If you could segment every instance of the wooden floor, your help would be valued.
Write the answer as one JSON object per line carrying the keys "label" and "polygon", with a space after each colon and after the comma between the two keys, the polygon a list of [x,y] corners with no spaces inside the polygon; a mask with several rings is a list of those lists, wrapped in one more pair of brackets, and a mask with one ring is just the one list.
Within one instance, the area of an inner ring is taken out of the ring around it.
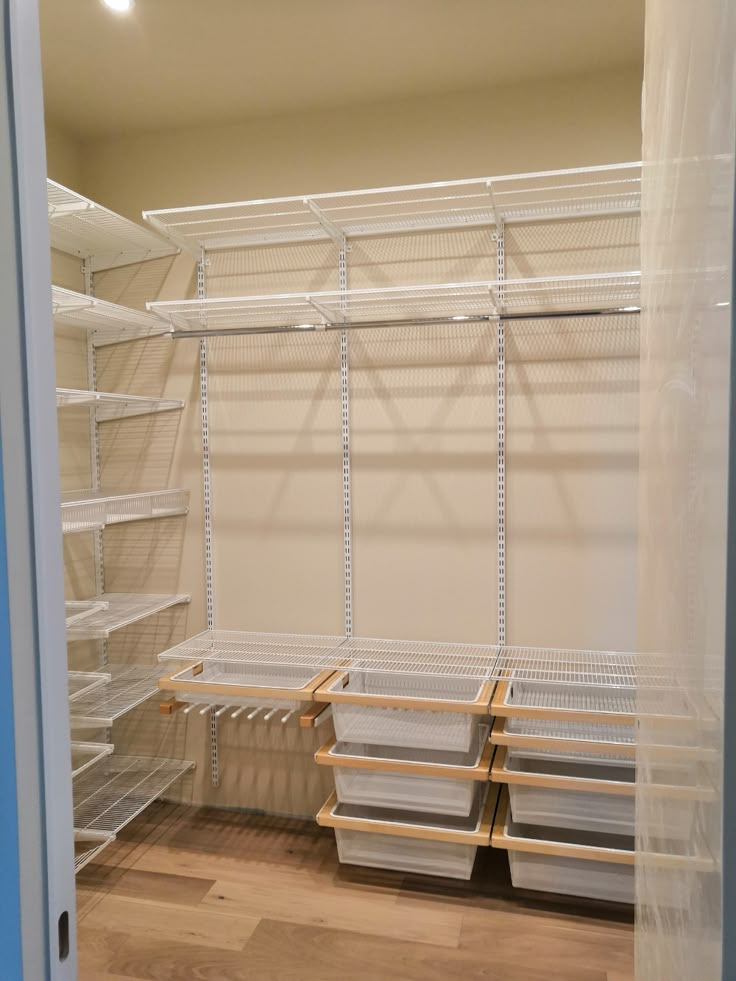
{"label": "wooden floor", "polygon": [[154,981],[388,981],[633,981],[633,928],[628,908],[585,901],[552,901],[537,894],[520,894],[511,889],[505,852],[481,848],[471,882],[430,878],[338,865],[333,833],[310,822],[253,816],[219,810],[155,804],[100,856],[104,863],[88,866],[78,877],[79,981],[130,979]]}

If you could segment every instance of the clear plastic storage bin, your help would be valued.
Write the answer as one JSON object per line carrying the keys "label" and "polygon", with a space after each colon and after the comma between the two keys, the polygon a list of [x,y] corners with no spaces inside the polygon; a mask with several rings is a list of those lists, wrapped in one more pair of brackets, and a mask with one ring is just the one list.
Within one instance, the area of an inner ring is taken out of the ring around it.
{"label": "clear plastic storage bin", "polygon": [[471,781],[436,778],[339,767],[333,771],[338,799],[342,802],[360,805],[412,810],[439,814],[468,815],[473,805],[475,784]]}
{"label": "clear plastic storage bin", "polygon": [[394,836],[389,834],[381,834],[339,829],[335,829],[339,860],[343,863],[460,879],[469,879],[472,873],[477,851],[477,846]]}
{"label": "clear plastic storage bin", "polygon": [[[464,752],[469,750],[477,734],[477,729],[486,717],[478,712],[477,701],[483,688],[483,682],[463,679],[393,674],[351,672],[331,687],[339,696],[332,702],[336,736],[339,741]],[[414,708],[385,707],[386,699],[408,699],[441,703],[441,710]],[[361,695],[366,700],[361,704],[339,700],[340,694]],[[371,704],[373,699],[383,705]],[[459,711],[451,711],[456,704]]]}

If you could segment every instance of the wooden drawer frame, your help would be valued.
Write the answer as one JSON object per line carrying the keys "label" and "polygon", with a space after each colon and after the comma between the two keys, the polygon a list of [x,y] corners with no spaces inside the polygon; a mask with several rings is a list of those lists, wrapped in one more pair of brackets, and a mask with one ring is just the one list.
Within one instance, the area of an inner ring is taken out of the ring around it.
{"label": "wooden drawer frame", "polygon": [[330,751],[337,744],[337,739],[333,737],[315,753],[315,760],[319,765],[395,773],[400,774],[461,780],[484,781],[489,779],[494,749],[493,745],[487,740],[477,766],[461,767],[441,764],[379,759],[361,756],[331,756]]}

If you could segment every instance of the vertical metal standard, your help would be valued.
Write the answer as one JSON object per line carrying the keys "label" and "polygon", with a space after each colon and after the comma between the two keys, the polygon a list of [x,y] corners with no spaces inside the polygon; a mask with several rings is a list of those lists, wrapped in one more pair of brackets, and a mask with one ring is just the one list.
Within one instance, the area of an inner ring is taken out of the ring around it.
{"label": "vertical metal standard", "polygon": [[[497,643],[502,646],[506,644],[506,509],[505,464],[506,426],[505,414],[506,386],[505,323],[502,316],[497,323],[497,572],[497,581],[498,589],[497,604],[498,636]],[[505,266],[504,224],[502,220],[497,220],[495,237],[496,241],[496,276],[498,283],[498,313],[503,314]]]}
{"label": "vertical metal standard", "polygon": [[[207,339],[203,337],[200,341],[200,380],[203,494],[205,553],[205,574],[207,625],[208,629],[213,629],[215,620],[213,576],[212,509],[208,406],[208,378]],[[216,712],[209,712],[210,724],[211,781],[213,787],[219,787],[218,732]],[[197,299],[204,299],[206,294],[205,271],[207,259],[203,248],[197,266]]]}
{"label": "vertical metal standard", "polygon": [[[99,443],[99,432],[96,411],[93,407],[90,413],[89,435],[91,484],[93,489],[99,490],[101,485],[101,473]],[[104,563],[104,542],[102,530],[93,531],[94,545],[95,587],[96,595],[101,595],[105,588]],[[87,378],[88,390],[97,391],[97,357],[91,334],[87,335]],[[94,296],[94,282],[90,259],[84,259],[82,265],[85,295]],[[102,641],[102,664],[107,665],[107,643]]]}
{"label": "vertical metal standard", "polygon": [[[344,628],[346,637],[352,637],[352,566],[350,445],[349,390],[349,352],[347,331],[343,330],[340,336],[341,425],[342,447],[343,512],[344,554]],[[348,243],[344,237],[339,252],[339,291],[344,294],[347,290],[347,261]],[[347,312],[347,306],[344,299],[341,303],[341,311],[344,316]]]}

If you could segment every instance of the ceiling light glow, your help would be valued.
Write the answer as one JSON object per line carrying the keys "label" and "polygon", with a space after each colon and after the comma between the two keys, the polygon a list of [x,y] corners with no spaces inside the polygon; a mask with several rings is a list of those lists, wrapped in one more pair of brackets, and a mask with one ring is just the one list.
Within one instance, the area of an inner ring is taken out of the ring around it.
{"label": "ceiling light glow", "polygon": [[134,4],[134,0],[101,0],[104,6],[117,13],[125,13],[130,12]]}

